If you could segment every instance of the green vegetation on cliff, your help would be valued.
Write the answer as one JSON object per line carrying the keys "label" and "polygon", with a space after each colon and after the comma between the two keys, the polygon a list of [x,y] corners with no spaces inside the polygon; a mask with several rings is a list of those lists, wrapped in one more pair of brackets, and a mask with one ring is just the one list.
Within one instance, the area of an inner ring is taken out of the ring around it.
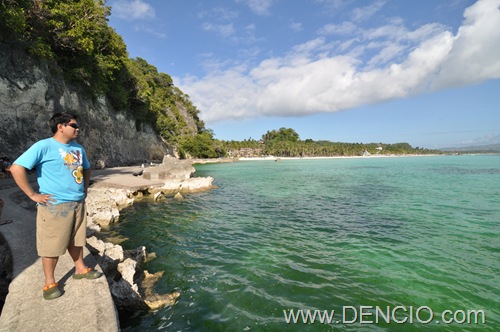
{"label": "green vegetation on cliff", "polygon": [[[172,79],[168,74],[162,73],[143,59],[130,59],[122,38],[108,24],[107,18],[110,14],[111,8],[106,5],[106,0],[1,0],[0,5],[0,40],[6,43],[21,45],[36,59],[42,60],[55,68],[60,68],[64,74],[67,81],[85,88],[93,97],[106,96],[115,110],[132,115],[136,120],[137,128],[140,129],[142,123],[150,123],[168,144],[179,147],[182,151],[194,157],[215,156],[210,150],[215,151],[212,132],[206,130],[203,122],[199,117],[199,110],[191,103],[189,96],[173,85]],[[205,150],[200,154],[200,146],[208,147],[208,154]]]}

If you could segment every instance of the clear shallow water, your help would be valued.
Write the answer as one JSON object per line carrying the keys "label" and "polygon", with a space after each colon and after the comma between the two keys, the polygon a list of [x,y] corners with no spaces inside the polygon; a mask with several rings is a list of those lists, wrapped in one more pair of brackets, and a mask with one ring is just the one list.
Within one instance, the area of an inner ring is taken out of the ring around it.
{"label": "clear shallow water", "polygon": [[[218,188],[202,194],[190,195],[180,202],[171,199],[161,203],[140,203],[122,212],[121,222],[113,230],[130,239],[122,244],[126,249],[146,245],[149,252],[156,251],[158,258],[144,266],[151,272],[166,271],[156,288],[159,294],[179,290],[182,296],[174,306],[123,321],[123,331],[333,331],[424,330],[441,331],[486,330],[495,331],[500,328],[500,240],[500,155],[483,156],[457,156],[266,161],[197,165],[197,176],[213,176]],[[283,314],[291,309],[335,310],[335,319],[329,324],[287,323]],[[441,315],[444,310],[484,310],[486,324],[442,324]],[[407,320],[406,324],[386,323],[381,319],[375,324],[374,312],[377,306],[384,309],[404,306],[407,311],[397,310],[397,321]],[[429,308],[435,315],[430,323],[420,323],[429,319]],[[409,312],[424,306],[417,317]],[[369,314],[360,318],[362,310]],[[372,306],[368,310],[359,306]]]}

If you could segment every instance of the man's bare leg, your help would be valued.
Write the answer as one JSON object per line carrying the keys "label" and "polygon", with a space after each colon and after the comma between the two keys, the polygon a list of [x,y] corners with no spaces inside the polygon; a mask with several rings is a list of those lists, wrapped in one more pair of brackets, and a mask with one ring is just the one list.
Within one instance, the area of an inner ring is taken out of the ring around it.
{"label": "man's bare leg", "polygon": [[42,257],[42,264],[43,270],[45,277],[45,286],[48,286],[56,282],[54,276],[55,270],[58,260],[59,257]]}
{"label": "man's bare leg", "polygon": [[45,276],[45,285],[43,289],[43,298],[47,300],[51,300],[60,297],[62,294],[55,280],[54,274],[57,263],[59,257],[42,257],[42,263],[43,269]]}
{"label": "man's bare leg", "polygon": [[86,266],[83,259],[83,247],[78,247],[71,244],[68,247],[68,252],[72,258],[74,262],[75,266],[75,274],[78,274],[83,272],[86,268]]}

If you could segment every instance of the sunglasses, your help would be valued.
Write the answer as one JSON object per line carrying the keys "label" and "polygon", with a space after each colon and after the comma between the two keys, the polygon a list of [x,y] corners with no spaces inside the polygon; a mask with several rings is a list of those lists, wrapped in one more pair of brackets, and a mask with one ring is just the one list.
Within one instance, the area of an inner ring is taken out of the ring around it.
{"label": "sunglasses", "polygon": [[68,126],[69,126],[75,129],[79,129],[79,125],[75,123],[69,123],[65,125]]}

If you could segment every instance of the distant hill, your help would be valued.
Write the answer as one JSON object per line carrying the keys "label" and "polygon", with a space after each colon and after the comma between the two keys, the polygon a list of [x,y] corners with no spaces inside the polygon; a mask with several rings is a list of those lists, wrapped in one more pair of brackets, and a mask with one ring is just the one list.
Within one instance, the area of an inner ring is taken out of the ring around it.
{"label": "distant hill", "polygon": [[448,152],[469,152],[476,153],[483,152],[494,153],[496,152],[500,153],[500,144],[491,144],[489,145],[476,146],[460,147],[450,147],[438,149],[441,151]]}

